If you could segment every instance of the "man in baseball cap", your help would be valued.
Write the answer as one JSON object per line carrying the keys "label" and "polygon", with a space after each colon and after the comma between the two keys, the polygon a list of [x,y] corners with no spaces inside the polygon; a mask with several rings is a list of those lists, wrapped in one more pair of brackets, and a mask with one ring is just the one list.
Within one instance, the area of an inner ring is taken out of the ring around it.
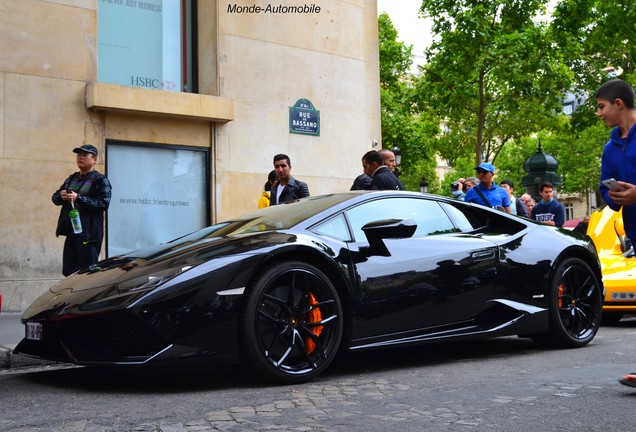
{"label": "man in baseball cap", "polygon": [[467,191],[464,200],[467,202],[471,202],[483,205],[488,207],[495,208],[503,207],[506,212],[510,213],[510,203],[507,192],[501,187],[495,184],[493,180],[495,168],[491,163],[484,162],[475,168],[480,183]]}
{"label": "man in baseball cap", "polygon": [[481,170],[482,170],[490,172],[494,174],[495,172],[495,168],[493,164],[486,162],[484,162],[479,165],[480,166],[475,167],[475,169],[478,173],[480,169]]}
{"label": "man in baseball cap", "polygon": [[79,147],[73,149],[73,153],[79,154],[83,152],[92,154],[96,157],[98,156],[98,152],[97,148],[92,145],[88,144],[86,144]]}
{"label": "man in baseball cap", "polygon": [[[63,253],[62,274],[67,276],[98,261],[104,234],[104,213],[108,208],[111,197],[111,184],[105,176],[94,169],[97,159],[98,152],[97,148],[89,144],[85,144],[72,150],[76,155],[76,161],[79,171],[70,175],[52,196],[52,202],[56,205],[61,206],[56,232],[57,236],[66,236]],[[78,210],[81,224],[71,225],[70,211],[74,209]]]}

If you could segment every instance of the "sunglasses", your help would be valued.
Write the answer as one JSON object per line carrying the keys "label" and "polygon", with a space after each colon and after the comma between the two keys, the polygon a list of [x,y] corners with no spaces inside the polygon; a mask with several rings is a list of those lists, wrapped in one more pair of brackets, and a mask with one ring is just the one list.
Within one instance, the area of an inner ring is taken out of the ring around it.
{"label": "sunglasses", "polygon": [[478,169],[477,171],[476,169],[477,174],[484,174],[490,172],[482,169]]}

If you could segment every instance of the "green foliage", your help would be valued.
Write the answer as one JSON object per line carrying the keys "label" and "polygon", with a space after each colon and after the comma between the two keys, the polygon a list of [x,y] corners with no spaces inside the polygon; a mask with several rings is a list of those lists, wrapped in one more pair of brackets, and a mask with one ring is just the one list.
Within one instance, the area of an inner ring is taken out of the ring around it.
{"label": "green foliage", "polygon": [[587,101],[573,114],[569,127],[559,134],[559,142],[554,144],[555,155],[560,164],[560,172],[564,179],[562,189],[566,192],[586,192],[598,189],[601,154],[609,136],[609,131],[595,116],[596,106],[595,91],[606,80],[612,78],[617,71],[623,73],[619,77],[635,85],[636,79],[636,9],[632,3],[620,0],[561,0],[555,8],[551,25],[552,37],[556,46],[561,51],[565,62],[575,75],[576,88],[579,93],[588,95]]}
{"label": "green foliage", "polygon": [[412,46],[408,46],[401,42],[397,41],[398,33],[387,13],[383,13],[378,16],[380,67],[380,82],[383,89],[391,88],[400,86],[400,80],[405,77],[412,63]]}
{"label": "green foliage", "polygon": [[435,164],[430,137],[439,132],[437,125],[415,111],[413,101],[413,91],[408,73],[412,60],[411,47],[397,41],[398,34],[389,17],[383,13],[378,18],[380,63],[382,138],[384,148],[392,148],[398,146],[403,154],[400,172],[405,173],[401,178],[408,190],[418,190],[421,179],[425,177],[435,184],[434,175]]}
{"label": "green foliage", "polygon": [[497,160],[496,169],[497,171],[495,180],[498,184],[505,179],[511,180],[515,186],[515,192],[518,197],[525,191],[522,185],[522,180],[526,173],[523,168],[524,164],[538,149],[539,142],[543,145],[545,138],[536,138],[524,137],[509,143],[501,152]]}
{"label": "green foliage", "polygon": [[546,151],[550,152],[556,158],[559,163],[558,173],[561,175],[563,183],[559,190],[567,193],[578,192],[587,192],[599,189],[600,159],[605,144],[608,140],[609,131],[601,122],[597,124],[578,132],[556,136],[546,143]]}
{"label": "green foliage", "polygon": [[564,51],[564,58],[571,69],[575,72],[577,85],[581,88],[593,91],[607,78],[606,67],[620,68],[628,75],[636,70],[636,11],[633,2],[621,0],[560,0],[555,9],[551,26],[553,39],[560,50]]}
{"label": "green foliage", "polygon": [[[518,195],[522,192],[523,164],[541,145],[542,149],[556,158],[559,164],[557,172],[564,179],[559,191],[586,193],[598,189],[600,157],[610,132],[595,115],[596,103],[593,95],[602,82],[610,78],[609,67],[622,71],[620,78],[636,85],[636,9],[632,3],[621,0],[560,0],[547,24],[536,17],[544,12],[549,0],[423,0],[419,15],[432,20],[433,42],[426,50],[427,62],[420,77],[409,76],[407,72],[411,64],[411,48],[397,41],[397,33],[388,16],[379,16],[380,42],[382,125],[384,147],[398,146],[403,150],[402,179],[410,190],[418,190],[421,179],[425,177],[432,192],[450,196],[450,184],[458,178],[474,176],[474,167],[484,159],[494,163],[497,169],[497,183],[507,177],[515,183]],[[568,93],[575,93],[582,103],[570,117],[561,114],[563,101]],[[439,182],[435,174],[436,155],[442,157],[453,169]]]}
{"label": "green foliage", "polygon": [[572,134],[564,132],[556,133],[545,131],[540,132],[536,137],[525,137],[518,141],[509,144],[502,152],[499,159],[497,181],[507,178],[513,181],[518,192],[522,189],[522,179],[526,174],[522,168],[525,161],[537,151],[540,143],[542,151],[554,157],[558,163],[557,174],[561,175],[562,185],[558,188],[563,193],[590,192],[597,189],[599,184],[600,164],[600,158],[604,146],[608,138],[608,129],[600,123],[594,126]]}
{"label": "green foliage", "polygon": [[422,78],[416,84],[417,105],[420,109],[434,113],[440,122],[446,122],[449,131],[437,142],[436,151],[452,164],[460,158],[472,155],[477,164],[483,159],[493,161],[506,143],[538,130],[551,127],[554,120],[552,113],[561,109],[562,88],[569,88],[571,75],[552,48],[547,26],[532,19],[541,10],[547,0],[529,0],[522,2],[510,0],[493,0],[486,2],[477,2],[470,0],[423,0],[421,10],[423,16],[431,18],[436,41],[426,51],[427,61]]}

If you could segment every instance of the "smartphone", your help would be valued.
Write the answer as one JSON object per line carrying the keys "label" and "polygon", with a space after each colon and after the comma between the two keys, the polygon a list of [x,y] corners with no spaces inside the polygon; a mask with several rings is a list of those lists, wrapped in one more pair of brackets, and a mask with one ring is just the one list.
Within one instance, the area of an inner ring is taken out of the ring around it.
{"label": "smartphone", "polygon": [[623,187],[619,185],[617,181],[613,178],[608,179],[602,181],[602,182],[608,189],[612,190],[616,190],[623,191],[624,189]]}

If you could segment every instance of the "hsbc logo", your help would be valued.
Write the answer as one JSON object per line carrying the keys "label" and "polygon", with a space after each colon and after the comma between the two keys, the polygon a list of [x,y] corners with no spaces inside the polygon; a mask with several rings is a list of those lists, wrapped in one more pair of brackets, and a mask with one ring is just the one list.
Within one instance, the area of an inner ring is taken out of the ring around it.
{"label": "hsbc logo", "polygon": [[131,85],[137,87],[151,88],[155,89],[172,90],[176,89],[176,83],[172,81],[168,80],[161,81],[157,79],[147,77],[135,76],[131,76]]}

